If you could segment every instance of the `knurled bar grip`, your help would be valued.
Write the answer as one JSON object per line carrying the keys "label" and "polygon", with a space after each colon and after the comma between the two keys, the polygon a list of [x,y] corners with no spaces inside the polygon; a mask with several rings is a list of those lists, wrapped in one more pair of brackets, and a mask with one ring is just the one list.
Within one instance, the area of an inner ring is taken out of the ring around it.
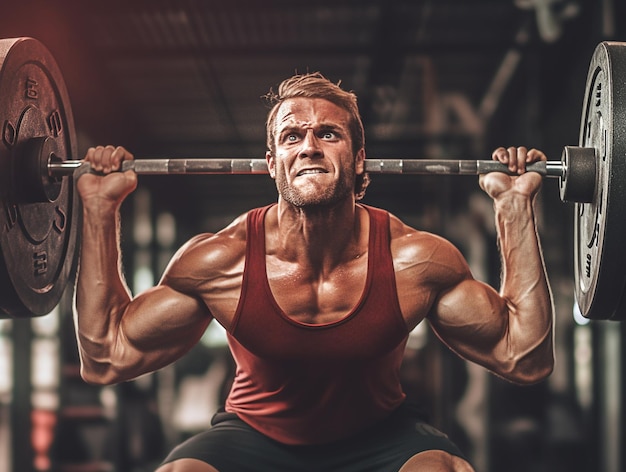
{"label": "knurled bar grip", "polygon": [[[268,174],[266,159],[224,159],[202,158],[179,158],[173,159],[161,158],[159,159],[139,159],[123,162],[122,171],[133,170],[138,174],[151,174],[155,175],[172,174]],[[493,172],[511,173],[505,165],[499,162],[490,160],[442,160],[420,159],[365,159],[365,171],[369,173],[392,174],[423,174],[446,175],[475,175]],[[51,176],[68,175],[79,169],[78,174],[91,171],[89,164],[76,160],[54,161],[48,163],[48,169]],[[563,178],[565,171],[562,161],[541,161],[530,164],[526,167],[527,171],[536,172],[545,177],[554,177]]]}

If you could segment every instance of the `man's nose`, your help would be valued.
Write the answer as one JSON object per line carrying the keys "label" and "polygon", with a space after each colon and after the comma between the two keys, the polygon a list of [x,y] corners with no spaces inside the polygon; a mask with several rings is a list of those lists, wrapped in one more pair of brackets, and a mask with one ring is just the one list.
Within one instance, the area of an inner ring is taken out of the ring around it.
{"label": "man's nose", "polygon": [[312,158],[321,157],[323,154],[319,139],[315,134],[313,130],[308,130],[303,139],[301,148],[299,153],[299,157],[304,158]]}

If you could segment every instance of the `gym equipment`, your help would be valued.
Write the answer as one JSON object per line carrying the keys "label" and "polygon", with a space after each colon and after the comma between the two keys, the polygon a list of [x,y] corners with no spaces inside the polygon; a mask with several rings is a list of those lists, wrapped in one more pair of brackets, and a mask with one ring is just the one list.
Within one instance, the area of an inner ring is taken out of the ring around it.
{"label": "gym equipment", "polygon": [[[79,203],[73,183],[83,172],[93,172],[89,165],[77,159],[74,125],[67,91],[58,67],[49,51],[34,38],[0,39],[0,120],[2,124],[2,144],[0,148],[0,196],[2,203],[0,226],[0,317],[25,317],[45,315],[57,304],[75,268],[79,227]],[[548,178],[558,178],[561,201],[575,203],[574,237],[575,293],[582,314],[589,319],[626,320],[623,294],[626,283],[626,248],[621,242],[626,230],[626,43],[602,42],[597,47],[591,60],[584,95],[579,146],[565,146],[560,161],[535,162],[526,169]],[[139,159],[124,162],[121,171],[133,170],[138,174],[260,174],[268,172],[265,159]],[[507,167],[495,161],[408,159],[366,159],[365,170],[369,173],[404,174],[473,175],[495,172],[509,173]]]}

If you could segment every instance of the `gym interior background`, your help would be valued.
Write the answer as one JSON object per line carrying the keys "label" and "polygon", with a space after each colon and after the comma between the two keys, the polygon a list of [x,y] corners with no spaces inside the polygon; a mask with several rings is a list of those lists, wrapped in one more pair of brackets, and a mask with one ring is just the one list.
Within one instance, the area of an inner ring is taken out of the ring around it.
{"label": "gym interior background", "polygon": [[[588,64],[596,44],[603,40],[626,40],[626,4],[617,0],[328,0],[307,1],[119,0],[114,1],[24,0],[2,4],[0,37],[33,36],[47,46],[61,67],[70,95],[77,131],[79,159],[89,145],[122,143],[140,157],[263,157],[266,106],[260,97],[293,72],[318,71],[358,93],[366,129],[369,158],[420,158],[489,159],[491,150],[500,145],[527,145],[545,150],[551,160],[559,160],[562,146],[577,143]],[[546,181],[538,204],[540,230],[556,306],[556,370],[546,382],[530,387],[516,387],[454,357],[424,326],[412,333],[403,373],[408,396],[422,400],[433,422],[460,444],[481,472],[626,472],[626,416],[623,401],[626,394],[625,323],[584,320],[574,314],[572,205],[560,202],[556,181]],[[233,365],[216,322],[195,349],[173,366],[129,383],[101,388],[87,385],[79,378],[71,312],[70,290],[50,315],[26,320],[0,320],[0,471],[149,471],[180,440],[206,427],[228,388]],[[135,293],[155,283],[173,251],[194,233],[218,230],[247,209],[275,201],[273,181],[263,176],[143,176],[138,191],[124,204],[123,241],[125,275]],[[500,272],[490,205],[473,177],[417,176],[386,177],[376,175],[364,203],[385,207],[413,225],[449,237],[465,253],[476,276],[497,286]]]}

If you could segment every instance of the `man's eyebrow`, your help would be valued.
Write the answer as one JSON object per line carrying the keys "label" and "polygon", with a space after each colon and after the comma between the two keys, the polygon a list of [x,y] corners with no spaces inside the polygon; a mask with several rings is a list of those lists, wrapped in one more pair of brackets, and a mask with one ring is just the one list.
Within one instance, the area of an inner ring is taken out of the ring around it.
{"label": "man's eyebrow", "polygon": [[288,125],[284,127],[278,127],[277,131],[279,135],[282,135],[286,133],[290,133],[298,131],[302,129],[301,127],[293,125]]}
{"label": "man's eyebrow", "polygon": [[[333,122],[324,122],[312,127],[317,130],[322,132],[331,131],[338,132],[342,130],[348,128],[341,123]],[[310,127],[300,125],[288,124],[283,127],[279,126],[277,128],[277,134],[282,135],[294,132],[300,132],[304,129]]]}
{"label": "man's eyebrow", "polygon": [[330,122],[326,123],[321,123],[319,127],[320,129],[325,130],[335,130],[343,128],[343,126],[339,123],[333,122]]}

